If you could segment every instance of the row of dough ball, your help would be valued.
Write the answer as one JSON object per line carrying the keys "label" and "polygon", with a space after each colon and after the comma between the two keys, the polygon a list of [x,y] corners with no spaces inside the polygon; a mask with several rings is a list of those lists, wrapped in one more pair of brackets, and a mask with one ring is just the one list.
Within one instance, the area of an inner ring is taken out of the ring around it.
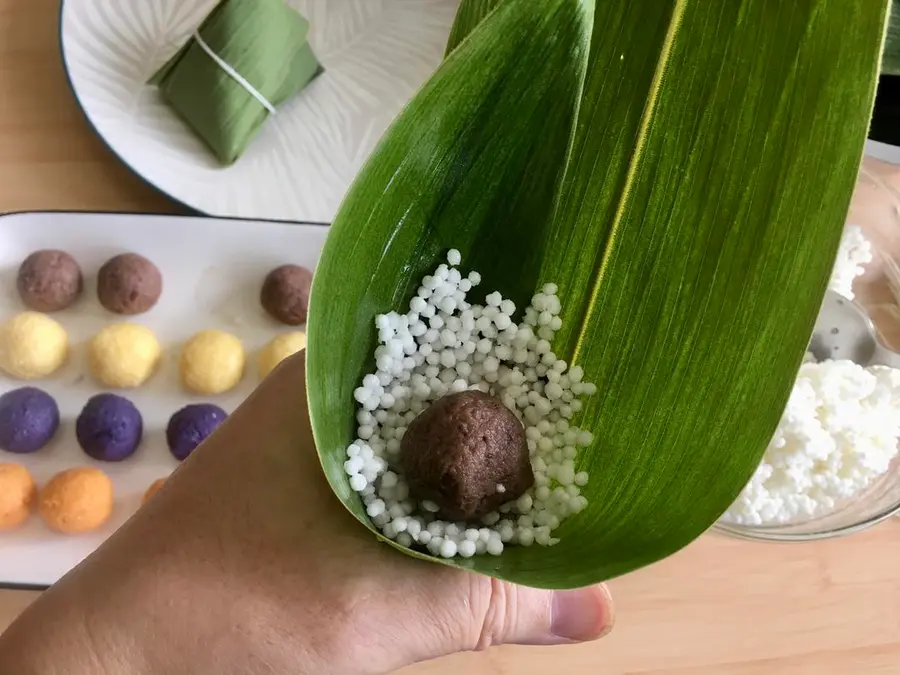
{"label": "row of dough ball", "polygon": [[[154,373],[162,354],[162,347],[152,330],[140,324],[123,322],[108,325],[96,334],[89,343],[89,365],[93,377],[104,386],[119,389],[139,387]],[[0,367],[10,376],[24,380],[33,380],[49,376],[61,367],[68,358],[69,344],[67,333],[61,324],[45,314],[27,311],[13,316],[0,327]],[[219,394],[230,390],[238,384],[244,375],[246,360],[245,348],[236,336],[220,330],[208,329],[196,333],[182,347],[179,362],[180,380],[186,389],[197,394]],[[301,330],[277,335],[264,347],[259,356],[258,369],[260,378],[264,378],[285,358],[305,348],[306,336]]]}
{"label": "row of dough ball", "polygon": [[[17,289],[24,305],[32,310],[43,312],[61,311],[72,306],[82,294],[84,287],[82,269],[70,254],[57,249],[43,249],[32,253],[21,263],[17,277]],[[148,259],[135,253],[123,253],[110,259],[100,267],[97,277],[97,294],[99,302],[106,310],[118,314],[132,315],[146,312],[156,304],[162,292],[162,276],[158,268]]]}
{"label": "row of dough ball", "polygon": [[[48,527],[57,532],[65,534],[79,534],[96,530],[107,522],[112,514],[114,502],[114,491],[111,479],[101,470],[91,467],[81,467],[64,470],[56,474],[39,491],[31,474],[24,466],[13,463],[0,463],[0,531],[14,529],[24,524],[33,510],[36,502],[38,512]],[[161,486],[165,479],[159,479],[150,485],[143,498],[144,504]]]}
{"label": "row of dough ball", "polygon": [[[42,312],[53,312],[67,309],[75,303],[83,292],[84,282],[81,267],[71,254],[57,249],[43,249],[31,253],[20,265],[17,277],[17,288],[24,305],[29,309]],[[162,276],[157,266],[145,257],[135,253],[124,253],[115,256],[102,265],[97,274],[97,293],[100,304],[109,311],[117,314],[132,315],[144,313],[156,305],[161,295],[163,286]],[[286,264],[275,268],[266,275],[260,291],[260,304],[272,318],[287,325],[300,325],[306,323],[312,275],[310,269],[294,264]]]}
{"label": "row of dough ball", "polygon": [[[75,420],[75,431],[78,444],[84,452],[95,460],[117,462],[131,457],[141,444],[144,433],[143,417],[133,402],[122,396],[106,392],[91,396]],[[41,450],[54,438],[60,427],[60,411],[55,399],[46,392],[31,385],[12,390],[0,395],[0,449],[17,454],[30,454]],[[165,432],[166,440],[170,453],[181,462],[227,418],[227,412],[217,405],[209,403],[192,403],[179,409],[170,417]]]}

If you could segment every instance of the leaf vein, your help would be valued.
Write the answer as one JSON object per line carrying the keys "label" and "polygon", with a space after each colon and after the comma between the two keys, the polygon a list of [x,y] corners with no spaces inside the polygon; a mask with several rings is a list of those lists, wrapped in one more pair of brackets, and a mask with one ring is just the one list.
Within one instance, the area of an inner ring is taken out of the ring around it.
{"label": "leaf vein", "polygon": [[[618,201],[616,211],[599,268],[596,273],[586,311],[586,317],[593,314],[599,298],[600,289],[617,236],[617,232],[621,224],[641,162],[643,150],[659,97],[659,92],[670,60],[675,39],[678,33],[688,0],[676,0],[659,60],[652,82],[650,94],[645,104],[634,154],[630,160],[621,196]],[[571,363],[576,363],[585,345],[588,332],[584,324],[578,334],[571,358]]]}

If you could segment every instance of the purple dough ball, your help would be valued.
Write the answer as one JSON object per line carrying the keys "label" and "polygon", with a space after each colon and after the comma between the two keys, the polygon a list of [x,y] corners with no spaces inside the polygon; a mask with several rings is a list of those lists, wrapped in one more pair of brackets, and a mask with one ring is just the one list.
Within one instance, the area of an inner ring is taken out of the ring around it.
{"label": "purple dough ball", "polygon": [[227,418],[227,413],[221,408],[213,404],[190,404],[179,410],[170,418],[166,431],[168,447],[175,458],[182,461]]}
{"label": "purple dough ball", "polygon": [[143,430],[143,422],[141,414],[131,401],[118,395],[103,393],[90,398],[76,420],[76,435],[79,443],[86,454],[95,459],[114,462],[126,459],[134,453],[141,442]]}
{"label": "purple dough ball", "polygon": [[32,453],[44,447],[56,433],[60,422],[60,413],[56,402],[49,394],[35,387],[23,387],[8,392],[0,396],[0,448],[18,454]]}

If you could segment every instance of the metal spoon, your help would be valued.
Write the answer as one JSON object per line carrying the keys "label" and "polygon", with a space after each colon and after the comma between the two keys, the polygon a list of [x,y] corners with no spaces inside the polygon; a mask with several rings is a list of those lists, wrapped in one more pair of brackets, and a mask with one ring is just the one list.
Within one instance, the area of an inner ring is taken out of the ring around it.
{"label": "metal spoon", "polygon": [[886,347],[879,341],[875,327],[867,312],[856,303],[845,298],[836,292],[829,290],[826,294],[808,349],[818,361],[830,359],[848,359],[862,366],[881,365],[900,368],[900,354]]}

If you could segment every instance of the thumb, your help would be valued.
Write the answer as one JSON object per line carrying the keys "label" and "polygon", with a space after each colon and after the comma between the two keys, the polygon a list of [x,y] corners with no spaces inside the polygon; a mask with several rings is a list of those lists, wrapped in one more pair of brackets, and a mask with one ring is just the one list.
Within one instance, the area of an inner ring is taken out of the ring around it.
{"label": "thumb", "polygon": [[344,653],[350,643],[350,662],[356,664],[351,673],[387,673],[417,663],[461,652],[486,649],[496,645],[560,645],[592,641],[608,634],[614,625],[614,605],[605,585],[565,591],[548,591],[519,586],[484,576],[395,556],[393,561],[378,567],[379,580],[351,614],[352,635],[367,639],[340,640]]}
{"label": "thumb", "polygon": [[[377,607],[368,602],[367,635],[380,635],[381,641],[368,640],[363,660],[374,667],[373,672],[387,672],[419,662],[464,651],[482,650],[495,645],[552,645],[571,644],[595,640],[608,634],[614,625],[614,607],[608,589],[603,585],[565,591],[550,591],[519,586],[480,575],[448,569],[435,569],[435,565],[410,560],[403,576],[392,575],[394,588],[400,593],[393,596],[373,596],[383,603]],[[396,588],[398,578],[403,580],[403,590]],[[389,588],[387,583],[378,586]]]}
{"label": "thumb", "polygon": [[497,645],[556,645],[580,643],[601,638],[612,630],[615,614],[612,600],[606,585],[600,585],[565,591],[550,591],[515,585],[484,576],[397,556],[392,564],[379,566],[379,589],[393,589],[391,593],[369,594],[362,613],[364,624],[359,631],[369,636],[363,655],[355,659],[370,664],[377,673],[389,672],[416,663],[460,652],[485,649]]}
{"label": "thumb", "polygon": [[491,579],[483,579],[473,586],[473,594],[468,605],[471,609],[469,636],[475,636],[474,644],[461,645],[460,649],[482,649],[499,644],[542,645],[569,644],[597,639],[605,635],[612,629],[614,621],[614,608],[608,589],[603,585],[563,591],[550,591],[523,587]]}

